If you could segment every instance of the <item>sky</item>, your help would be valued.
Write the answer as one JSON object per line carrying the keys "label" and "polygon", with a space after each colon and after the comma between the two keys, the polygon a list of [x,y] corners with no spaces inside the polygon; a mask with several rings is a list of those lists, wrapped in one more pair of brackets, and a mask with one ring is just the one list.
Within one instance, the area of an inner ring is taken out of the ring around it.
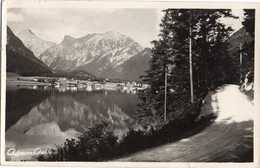
{"label": "sky", "polygon": [[[16,33],[25,29],[30,29],[42,39],[58,43],[62,41],[65,35],[70,35],[76,38],[81,37],[90,33],[101,33],[109,31],[116,31],[129,36],[139,43],[144,47],[152,47],[150,42],[156,38],[159,32],[159,26],[162,15],[161,9],[151,9],[147,8],[125,9],[101,8],[97,9],[89,8],[48,8],[14,8],[12,9],[8,9],[7,20],[8,24],[15,33]],[[239,19],[224,19],[223,22],[231,26],[237,31],[242,26],[241,23],[243,12],[242,10],[234,10],[232,12],[241,18]]]}

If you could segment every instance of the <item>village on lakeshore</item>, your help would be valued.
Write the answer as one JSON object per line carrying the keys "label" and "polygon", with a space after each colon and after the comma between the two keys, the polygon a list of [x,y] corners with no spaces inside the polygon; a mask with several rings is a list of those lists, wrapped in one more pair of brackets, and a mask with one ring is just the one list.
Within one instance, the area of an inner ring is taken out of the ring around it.
{"label": "village on lakeshore", "polygon": [[117,90],[128,93],[135,93],[139,90],[143,90],[149,87],[150,86],[139,81],[114,81],[109,79],[99,80],[87,79],[89,80],[76,79],[64,77],[53,77],[31,76],[13,76],[7,78],[7,87],[13,87],[36,90],[37,89],[46,89],[44,90],[53,89],[60,91],[58,92],[73,91],[89,91],[106,90],[115,91]]}

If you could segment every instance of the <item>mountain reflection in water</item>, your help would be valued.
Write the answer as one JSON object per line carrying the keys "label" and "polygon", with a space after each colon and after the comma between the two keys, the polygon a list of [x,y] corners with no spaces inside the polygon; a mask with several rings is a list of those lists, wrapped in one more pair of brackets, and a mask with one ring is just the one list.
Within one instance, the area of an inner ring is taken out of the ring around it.
{"label": "mountain reflection in water", "polygon": [[68,138],[77,137],[86,130],[95,126],[103,122],[107,122],[113,130],[116,136],[121,136],[127,132],[135,124],[134,115],[137,108],[138,99],[137,95],[124,93],[117,91],[104,91],[82,92],[66,92],[62,93],[54,91],[26,90],[16,90],[14,91],[7,91],[6,111],[6,141],[7,147],[14,147],[18,149],[30,148],[46,146],[63,143],[67,137]]}

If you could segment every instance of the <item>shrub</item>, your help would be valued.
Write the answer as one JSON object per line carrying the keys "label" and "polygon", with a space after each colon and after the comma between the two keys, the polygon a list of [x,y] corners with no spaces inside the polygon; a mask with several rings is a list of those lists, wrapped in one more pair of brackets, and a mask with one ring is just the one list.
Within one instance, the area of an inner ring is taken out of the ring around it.
{"label": "shrub", "polygon": [[169,121],[163,125],[161,123],[159,127],[153,127],[148,130],[136,130],[132,129],[128,131],[128,132],[122,140],[118,139],[109,128],[109,124],[105,123],[100,124],[93,128],[91,128],[80,136],[78,139],[67,139],[65,143],[61,146],[57,146],[57,149],[53,149],[46,155],[42,155],[37,158],[41,161],[101,161],[108,160],[132,153],[143,149],[160,145],[165,143],[172,142],[191,135],[196,133],[200,131],[206,127],[211,122],[210,118],[205,118],[197,122],[195,120],[199,113],[201,104],[200,101],[189,106],[184,110],[183,115],[181,119]]}

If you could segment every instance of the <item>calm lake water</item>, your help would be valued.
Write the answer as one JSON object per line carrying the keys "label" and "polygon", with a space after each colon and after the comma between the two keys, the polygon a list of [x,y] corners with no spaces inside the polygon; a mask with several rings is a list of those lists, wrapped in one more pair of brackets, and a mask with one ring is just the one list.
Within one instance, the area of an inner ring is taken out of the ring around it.
{"label": "calm lake water", "polygon": [[26,156],[30,155],[30,152],[36,148],[45,148],[52,147],[56,144],[61,144],[68,138],[78,137],[82,132],[103,122],[107,122],[113,131],[115,135],[120,136],[124,135],[130,128],[134,126],[136,122],[134,118],[138,102],[138,98],[136,94],[123,93],[119,91],[96,91],[88,92],[84,91],[70,92],[60,92],[52,90],[44,90],[18,89],[13,90],[8,90],[6,97],[6,150],[13,148],[18,151],[23,151],[15,157],[23,158],[22,155]]}

